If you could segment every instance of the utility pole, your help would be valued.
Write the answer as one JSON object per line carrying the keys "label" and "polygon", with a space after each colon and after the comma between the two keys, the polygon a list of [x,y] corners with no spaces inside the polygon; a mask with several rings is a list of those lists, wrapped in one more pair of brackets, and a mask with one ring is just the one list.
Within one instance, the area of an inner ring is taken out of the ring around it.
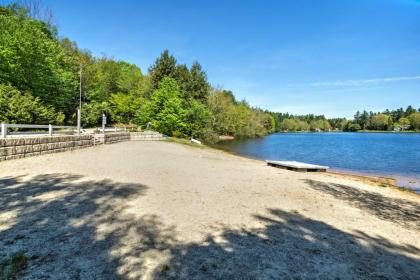
{"label": "utility pole", "polygon": [[81,129],[81,118],[82,100],[82,64],[80,64],[80,76],[79,91],[80,89],[79,96],[79,108],[77,112],[77,134],[80,135]]}
{"label": "utility pole", "polygon": [[81,113],[82,105],[82,64],[80,64],[80,82],[79,89],[80,87],[79,102],[79,109]]}

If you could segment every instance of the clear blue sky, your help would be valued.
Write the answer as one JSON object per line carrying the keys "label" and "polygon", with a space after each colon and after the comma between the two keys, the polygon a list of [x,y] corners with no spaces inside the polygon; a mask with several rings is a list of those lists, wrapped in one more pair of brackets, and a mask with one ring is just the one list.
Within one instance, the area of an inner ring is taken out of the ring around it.
{"label": "clear blue sky", "polygon": [[191,64],[196,59],[206,69],[210,83],[232,90],[239,99],[245,98],[251,105],[273,110],[298,114],[309,113],[324,114],[329,117],[343,116],[351,117],[357,109],[378,110],[391,109],[411,104],[420,108],[420,0],[394,0],[302,1],[298,0],[282,1],[169,1],[89,1],[83,0],[62,1],[44,0],[43,3],[51,8],[61,36],[66,36],[77,42],[79,47],[91,50],[94,55],[105,55],[137,64],[144,73],[163,49],[169,49],[181,63]]}

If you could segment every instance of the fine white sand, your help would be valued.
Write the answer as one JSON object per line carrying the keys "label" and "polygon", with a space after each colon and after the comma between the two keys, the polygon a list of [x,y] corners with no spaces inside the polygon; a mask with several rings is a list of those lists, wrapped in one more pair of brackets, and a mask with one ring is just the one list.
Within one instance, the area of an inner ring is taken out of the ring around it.
{"label": "fine white sand", "polygon": [[361,279],[414,279],[420,275],[420,196],[390,188],[369,185],[343,177],[319,173],[301,173],[268,167],[264,162],[241,157],[208,148],[199,148],[164,141],[160,142],[127,142],[44,156],[0,162],[0,258],[22,249],[29,258],[28,266],[21,276],[24,279],[146,279],[166,278],[205,279]]}

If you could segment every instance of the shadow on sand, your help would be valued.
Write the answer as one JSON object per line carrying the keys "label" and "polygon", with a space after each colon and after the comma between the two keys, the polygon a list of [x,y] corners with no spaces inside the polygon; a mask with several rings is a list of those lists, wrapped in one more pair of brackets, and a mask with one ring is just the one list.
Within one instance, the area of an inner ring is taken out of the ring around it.
{"label": "shadow on sand", "polygon": [[261,227],[237,229],[221,228],[219,233],[209,236],[202,242],[184,244],[177,241],[175,228],[163,225],[157,216],[143,215],[126,211],[129,202],[147,194],[147,187],[140,184],[119,183],[109,180],[91,181],[77,175],[63,174],[47,174],[31,178],[21,177],[0,178],[0,257],[21,250],[25,251],[30,263],[20,278],[28,279],[246,279],[417,279],[420,274],[419,249],[407,244],[395,244],[380,236],[371,236],[361,232],[343,232],[323,222],[310,219],[299,214],[276,209],[269,209],[266,215],[254,217],[261,222]]}
{"label": "shadow on sand", "polygon": [[336,229],[322,222],[306,218],[296,213],[291,213],[276,209],[271,209],[269,215],[254,217],[266,225],[262,228],[251,230],[247,229],[233,230],[225,229],[218,238],[209,236],[205,242],[181,246],[172,249],[172,259],[155,272],[155,278],[168,279],[418,279],[420,272],[420,259],[413,257],[420,254],[420,249],[409,245],[397,245],[380,236],[370,236],[361,232],[347,233]]}
{"label": "shadow on sand", "polygon": [[166,242],[171,239],[170,235],[166,236],[156,216],[136,216],[125,213],[126,204],[130,199],[145,195],[147,187],[141,184],[119,183],[108,180],[93,181],[83,180],[82,176],[67,174],[46,174],[23,180],[23,177],[12,177],[0,179],[0,214],[10,213],[9,217],[0,216],[0,259],[13,252],[23,250],[29,258],[28,268],[21,277],[25,279],[119,279],[124,276],[138,277],[144,267],[142,254],[150,250],[164,250],[168,246]]}
{"label": "shadow on sand", "polygon": [[386,197],[378,193],[370,192],[341,184],[331,183],[326,183],[318,181],[306,179],[305,182],[312,188],[332,196],[338,199],[350,202],[352,205],[370,213],[383,220],[386,220],[397,224],[404,227],[420,230],[420,204],[409,200]]}

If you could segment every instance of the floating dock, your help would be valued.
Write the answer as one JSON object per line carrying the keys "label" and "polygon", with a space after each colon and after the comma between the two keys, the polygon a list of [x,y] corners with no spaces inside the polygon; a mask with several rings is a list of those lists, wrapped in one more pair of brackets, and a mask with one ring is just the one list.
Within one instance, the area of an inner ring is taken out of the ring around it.
{"label": "floating dock", "polygon": [[275,167],[290,170],[302,172],[326,172],[329,167],[327,166],[323,166],[305,163],[301,162],[293,161],[275,161],[267,160],[267,165]]}

